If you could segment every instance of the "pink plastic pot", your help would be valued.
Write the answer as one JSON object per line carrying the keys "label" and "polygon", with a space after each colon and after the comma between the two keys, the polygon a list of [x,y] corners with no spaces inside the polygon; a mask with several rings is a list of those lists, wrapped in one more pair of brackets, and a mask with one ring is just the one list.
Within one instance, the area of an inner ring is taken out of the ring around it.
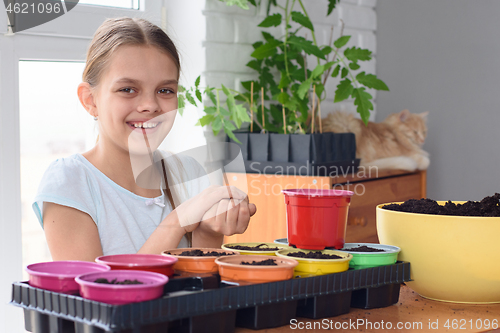
{"label": "pink plastic pot", "polygon": [[[115,305],[152,300],[161,297],[163,294],[164,285],[168,282],[168,277],[162,274],[144,271],[124,270],[109,270],[111,271],[86,274],[78,276],[75,280],[79,284],[80,295],[85,298],[92,300]],[[93,281],[100,278],[104,278],[110,281],[114,279],[118,281],[131,280],[138,280],[143,284],[112,284],[98,283]]]}
{"label": "pink plastic pot", "polygon": [[151,254],[121,254],[117,255],[113,255],[103,256],[96,258],[96,262],[108,265],[113,270],[139,270],[159,273],[164,275],[170,277],[174,274],[174,264],[179,260],[176,258],[171,256],[167,256]]}
{"label": "pink plastic pot", "polygon": [[351,198],[354,193],[352,191],[334,190],[306,189],[291,189],[287,190],[283,190],[287,212],[287,229],[289,245],[293,245],[300,249],[322,250],[326,247],[340,249],[344,246],[348,211]]}
{"label": "pink plastic pot", "polygon": [[81,261],[54,261],[50,262],[46,262],[31,264],[26,267],[26,270],[29,275],[29,283],[31,286],[52,291],[70,294],[77,294],[79,290],[79,286],[75,281],[76,277],[82,274],[88,273],[109,271],[110,267],[106,265],[96,263]]}

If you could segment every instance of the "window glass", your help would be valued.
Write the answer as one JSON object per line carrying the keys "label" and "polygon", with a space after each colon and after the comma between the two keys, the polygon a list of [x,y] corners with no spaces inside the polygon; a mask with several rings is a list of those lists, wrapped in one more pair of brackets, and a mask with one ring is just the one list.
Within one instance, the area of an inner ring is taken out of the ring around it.
{"label": "window glass", "polygon": [[80,104],[77,95],[77,87],[81,80],[84,64],[80,62],[64,62],[20,61],[19,66],[20,123],[21,177],[22,222],[22,241],[23,267],[31,263],[51,260],[43,231],[32,208],[33,201],[43,174],[51,162],[59,158],[66,157],[76,153],[82,153],[94,146],[97,136],[97,126],[92,118]]}
{"label": "window glass", "polygon": [[80,4],[85,4],[102,6],[115,7],[121,8],[136,9],[136,10],[140,9],[139,6],[139,0],[81,0],[77,3]]}

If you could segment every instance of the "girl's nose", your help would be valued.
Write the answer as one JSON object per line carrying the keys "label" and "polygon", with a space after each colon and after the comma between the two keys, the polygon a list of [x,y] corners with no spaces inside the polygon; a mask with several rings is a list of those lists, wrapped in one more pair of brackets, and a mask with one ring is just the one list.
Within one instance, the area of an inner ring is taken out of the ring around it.
{"label": "girl's nose", "polygon": [[159,112],[160,110],[160,106],[157,100],[156,94],[152,93],[154,94],[144,94],[140,100],[138,107],[138,112],[152,112],[150,113]]}

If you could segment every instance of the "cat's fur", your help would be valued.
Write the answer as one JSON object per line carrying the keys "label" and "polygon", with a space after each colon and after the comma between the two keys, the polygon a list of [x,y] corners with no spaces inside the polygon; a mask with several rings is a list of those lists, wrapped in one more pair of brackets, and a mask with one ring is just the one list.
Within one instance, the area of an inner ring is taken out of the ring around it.
{"label": "cat's fur", "polygon": [[335,112],[322,119],[323,131],[339,133],[348,132],[354,133],[356,137],[356,156],[361,159],[360,165],[365,166],[375,166],[381,169],[399,169],[411,171],[428,169],[429,163],[429,154],[422,149],[427,133],[427,127],[426,123],[428,112],[424,112],[419,114],[413,114],[406,110],[401,111],[401,112],[389,115],[385,120],[379,123],[369,122],[368,126],[351,114],[343,112]]}

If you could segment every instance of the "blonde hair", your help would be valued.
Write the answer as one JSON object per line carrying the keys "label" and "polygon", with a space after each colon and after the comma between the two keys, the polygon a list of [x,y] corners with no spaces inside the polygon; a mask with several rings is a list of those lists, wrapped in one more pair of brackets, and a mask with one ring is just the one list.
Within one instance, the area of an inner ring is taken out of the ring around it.
{"label": "blonde hair", "polygon": [[[96,87],[99,83],[101,77],[106,69],[113,54],[120,46],[128,45],[145,46],[153,46],[170,56],[178,70],[178,80],[180,72],[180,62],[177,50],[173,42],[163,30],[154,24],[144,19],[122,17],[124,18],[119,18],[107,19],[96,31],[88,49],[86,59],[86,64],[82,76],[83,82],[87,82],[91,87]],[[173,210],[176,206],[174,196],[177,197],[168,184],[168,177],[163,169],[164,174],[165,192]],[[192,236],[189,232],[186,237],[191,247],[192,242]],[[173,177],[169,169],[168,172]]]}
{"label": "blonde hair", "polygon": [[180,71],[180,62],[177,50],[173,42],[163,30],[150,22],[143,19],[125,17],[121,18],[107,19],[97,30],[87,52],[86,63],[82,77],[83,82],[89,83],[91,87],[97,86],[102,75],[112,55],[117,48],[124,45],[153,46],[169,55],[172,59],[178,70],[178,78]]}

